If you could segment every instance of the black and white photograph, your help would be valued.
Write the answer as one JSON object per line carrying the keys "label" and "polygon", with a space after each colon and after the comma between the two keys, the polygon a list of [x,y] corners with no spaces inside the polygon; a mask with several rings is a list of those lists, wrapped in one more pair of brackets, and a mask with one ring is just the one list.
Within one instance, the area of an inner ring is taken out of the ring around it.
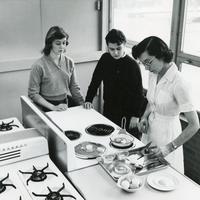
{"label": "black and white photograph", "polygon": [[142,200],[178,200],[199,199],[200,193],[200,42],[200,0],[0,0],[0,200]]}

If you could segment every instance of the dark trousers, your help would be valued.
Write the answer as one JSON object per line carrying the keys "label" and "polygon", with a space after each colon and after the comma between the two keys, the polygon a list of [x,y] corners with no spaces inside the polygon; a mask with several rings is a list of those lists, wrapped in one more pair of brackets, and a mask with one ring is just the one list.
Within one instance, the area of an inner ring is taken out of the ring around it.
{"label": "dark trousers", "polygon": [[126,115],[125,112],[121,111],[119,108],[112,105],[112,106],[108,104],[104,103],[104,108],[103,115],[110,120],[116,124],[121,127],[121,122],[123,117],[126,117],[126,131],[135,137],[140,140],[142,135],[141,131],[140,133],[137,127],[132,129],[129,129],[129,127],[131,116]]}

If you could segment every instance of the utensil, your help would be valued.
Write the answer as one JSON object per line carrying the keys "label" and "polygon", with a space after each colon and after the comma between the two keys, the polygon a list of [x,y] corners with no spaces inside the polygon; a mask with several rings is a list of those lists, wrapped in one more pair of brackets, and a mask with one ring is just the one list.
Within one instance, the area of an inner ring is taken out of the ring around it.
{"label": "utensil", "polygon": [[126,134],[126,117],[122,117],[121,124],[121,129],[120,129],[118,134]]}
{"label": "utensil", "polygon": [[126,130],[126,117],[123,117],[121,123],[121,128],[117,134],[113,135],[110,137],[111,143],[112,145],[113,143],[113,146],[121,148],[127,148],[132,146],[133,145],[134,137],[127,133]]}
{"label": "utensil", "polygon": [[142,150],[143,152],[141,156],[136,159],[138,160],[146,155],[145,152],[145,151],[149,151],[149,148],[152,143],[153,142],[150,142],[145,146],[144,147]]}
{"label": "utensil", "polygon": [[149,142],[145,147],[144,150],[148,150],[148,149],[152,143],[153,142]]}

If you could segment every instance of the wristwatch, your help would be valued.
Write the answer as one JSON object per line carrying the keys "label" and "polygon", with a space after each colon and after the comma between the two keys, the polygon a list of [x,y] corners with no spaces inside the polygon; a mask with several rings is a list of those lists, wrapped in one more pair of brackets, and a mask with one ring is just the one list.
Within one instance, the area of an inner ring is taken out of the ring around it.
{"label": "wristwatch", "polygon": [[176,150],[178,147],[173,141],[171,143],[174,150]]}

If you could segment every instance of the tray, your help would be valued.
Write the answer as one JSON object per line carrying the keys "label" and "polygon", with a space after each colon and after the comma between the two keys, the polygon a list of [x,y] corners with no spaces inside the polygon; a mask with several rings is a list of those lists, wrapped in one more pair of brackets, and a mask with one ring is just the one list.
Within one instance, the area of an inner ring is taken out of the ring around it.
{"label": "tray", "polygon": [[[146,160],[145,156],[136,163],[133,158],[135,155],[135,159],[136,161],[138,156],[139,158],[141,154],[142,147],[136,149],[128,151],[128,155],[126,150],[124,154],[128,156],[125,156],[120,158],[118,154],[120,154],[119,153],[103,155],[103,156],[97,158],[97,160],[101,167],[117,182],[118,179],[123,175],[134,173],[138,175],[142,175],[150,173],[167,167],[169,164],[164,158],[160,158],[160,157],[152,159]],[[116,172],[116,166],[118,167],[117,172],[121,169],[122,173],[117,173]],[[105,157],[109,158],[110,157],[113,159],[105,160]],[[124,169],[124,174],[123,172]]]}

